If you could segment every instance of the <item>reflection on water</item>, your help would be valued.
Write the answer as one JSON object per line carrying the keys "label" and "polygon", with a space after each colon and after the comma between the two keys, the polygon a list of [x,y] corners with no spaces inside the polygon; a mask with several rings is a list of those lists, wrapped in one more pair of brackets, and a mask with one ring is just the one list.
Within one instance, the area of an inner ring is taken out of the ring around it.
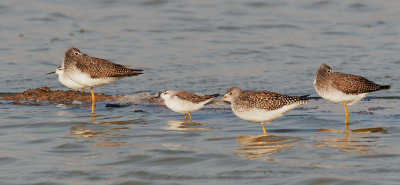
{"label": "reflection on water", "polygon": [[168,127],[166,127],[167,130],[171,130],[188,131],[203,131],[212,130],[212,128],[202,127],[209,124],[208,123],[192,122],[187,122],[181,121],[175,120],[177,121],[168,121]]}
{"label": "reflection on water", "polygon": [[140,123],[139,121],[135,120],[116,121],[104,121],[107,120],[112,120],[122,118],[121,116],[107,117],[103,118],[103,120],[101,121],[96,121],[97,117],[101,117],[102,116],[95,115],[90,117],[92,117],[92,123],[100,125],[120,125],[135,124]]}
{"label": "reflection on water", "polygon": [[347,130],[329,129],[319,129],[316,131],[320,132],[324,132],[341,133],[346,133],[348,135],[350,133],[355,133],[359,134],[364,133],[362,134],[373,133],[387,133],[387,128],[379,127],[375,127],[377,128],[370,128],[352,129]]}
{"label": "reflection on water", "polygon": [[[127,130],[129,129],[128,127],[106,128],[99,127],[93,128],[88,128],[93,125],[79,125],[81,126],[77,126],[71,127],[70,132],[70,136],[77,137],[85,138],[89,139],[96,144],[92,146],[99,147],[118,147],[127,145],[127,143],[122,141],[120,141],[119,137],[123,136],[122,135],[117,133],[121,131]],[[96,124],[97,125],[122,125],[127,123],[123,121],[96,121],[97,116],[93,116],[92,119],[92,123]]]}
{"label": "reflection on water", "polygon": [[373,143],[379,138],[375,135],[369,135],[359,136],[359,134],[378,133],[387,133],[387,128],[378,127],[376,128],[366,128],[350,130],[346,131],[347,130],[324,129],[319,129],[318,132],[326,132],[341,133],[345,132],[346,134],[343,136],[337,137],[339,136],[324,136],[324,138],[317,140],[322,144],[316,144],[315,147],[318,148],[328,148],[339,149],[339,151],[344,152],[355,153],[364,155],[365,154],[376,153],[379,149],[378,147],[375,148]]}
{"label": "reflection on water", "polygon": [[90,139],[91,141],[96,143],[96,144],[92,146],[99,147],[118,147],[127,145],[126,142],[123,142],[118,139],[112,137],[120,137],[120,135],[112,133],[117,132],[123,130],[127,130],[127,128],[120,128],[100,129],[89,129],[84,127],[86,126],[79,126],[77,127],[72,127],[70,131],[70,136],[86,138]]}
{"label": "reflection on water", "polygon": [[267,136],[263,135],[249,135],[245,136],[240,136],[236,137],[236,141],[240,144],[236,148],[237,152],[233,154],[238,157],[242,157],[253,160],[278,161],[275,159],[273,154],[283,151],[286,148],[293,145],[297,139],[293,138],[294,137],[283,136],[271,135]]}

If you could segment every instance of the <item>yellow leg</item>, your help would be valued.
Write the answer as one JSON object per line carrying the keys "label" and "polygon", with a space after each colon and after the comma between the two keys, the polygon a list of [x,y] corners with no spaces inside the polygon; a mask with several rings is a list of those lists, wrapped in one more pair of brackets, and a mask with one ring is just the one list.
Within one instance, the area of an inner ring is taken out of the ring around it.
{"label": "yellow leg", "polygon": [[345,122],[346,130],[348,130],[348,118],[349,116],[347,106],[348,105],[344,104],[345,112]]}
{"label": "yellow leg", "polygon": [[184,116],[185,114],[185,123],[187,120],[187,114],[185,112]]}
{"label": "yellow leg", "polygon": [[92,123],[97,123],[96,118],[97,117],[93,115],[92,118]]}
{"label": "yellow leg", "polygon": [[91,111],[92,115],[94,115],[95,100],[94,92],[93,91],[93,87],[91,87],[92,102],[92,113]]}
{"label": "yellow leg", "polygon": [[82,88],[82,93],[84,93],[84,88]]}
{"label": "yellow leg", "polygon": [[192,117],[189,111],[188,113],[190,119],[189,120],[191,123],[192,121]]}
{"label": "yellow leg", "polygon": [[268,135],[265,129],[264,124],[265,123],[261,123],[263,129],[264,135],[268,136],[266,135]]}

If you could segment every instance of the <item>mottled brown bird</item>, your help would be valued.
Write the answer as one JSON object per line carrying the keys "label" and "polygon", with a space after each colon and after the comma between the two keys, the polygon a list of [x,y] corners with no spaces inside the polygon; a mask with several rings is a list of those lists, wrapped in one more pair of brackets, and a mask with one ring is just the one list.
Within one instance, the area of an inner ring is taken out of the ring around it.
{"label": "mottled brown bird", "polygon": [[244,120],[261,123],[263,130],[264,134],[267,135],[264,125],[264,123],[268,123],[280,117],[285,113],[298,106],[309,102],[308,95],[302,96],[289,96],[273,92],[267,91],[243,91],[237,87],[233,87],[228,89],[223,97],[216,101],[226,101],[231,102],[231,108],[234,114],[240,118]]}
{"label": "mottled brown bird", "polygon": [[319,95],[323,98],[335,103],[339,103],[344,104],[345,112],[345,120],[346,130],[348,130],[348,112],[347,105],[352,105],[364,98],[367,94],[378,91],[388,89],[390,88],[390,85],[379,85],[363,77],[355,75],[335,72],[332,71],[331,67],[325,64],[322,64],[316,73],[314,80],[314,87],[318,95]]}
{"label": "mottled brown bird", "polygon": [[90,87],[92,96],[92,116],[94,113],[95,101],[95,97],[93,91],[93,87],[105,85],[112,82],[116,81],[122,78],[132,76],[136,76],[142,74],[143,70],[139,69],[130,69],[122,65],[111,62],[111,61],[99,58],[91,57],[83,53],[78,49],[71,47],[65,53],[64,59],[62,63],[62,67],[66,76],[73,81],[80,84],[85,87]]}

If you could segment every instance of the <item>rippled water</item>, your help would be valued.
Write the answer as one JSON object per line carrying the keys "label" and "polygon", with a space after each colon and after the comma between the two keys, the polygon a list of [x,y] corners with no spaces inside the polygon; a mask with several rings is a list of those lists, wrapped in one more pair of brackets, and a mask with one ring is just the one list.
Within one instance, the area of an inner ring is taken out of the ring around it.
{"label": "rippled water", "polygon": [[155,0],[121,1],[116,0],[64,1],[59,0],[17,1],[6,0],[0,2],[0,93],[14,93],[45,86],[55,89],[66,89],[58,81],[56,76],[42,76],[53,70],[61,63],[65,49],[73,45],[87,54],[144,69],[145,74],[132,78],[127,78],[103,87],[96,88],[95,92],[127,95],[142,92],[154,93],[168,88],[189,90],[201,93],[222,93],[231,86],[238,86],[244,89],[263,89],[291,95],[315,94],[312,83],[314,74],[320,63],[328,63],[336,71],[359,74],[379,83],[393,85],[391,90],[376,93],[350,108],[350,132],[347,136],[344,130],[344,106],[317,99],[288,113],[265,127],[271,136],[263,137],[260,124],[243,121],[233,115],[228,106],[210,106],[193,114],[194,123],[182,124],[183,116],[157,105],[143,104],[119,108],[109,108],[105,106],[108,102],[99,102],[96,107],[96,117],[90,117],[90,104],[47,104],[43,106],[26,106],[10,105],[3,100],[0,105],[0,184],[364,184],[398,184],[400,168],[400,131],[399,122],[400,90],[398,86],[399,74],[400,3],[396,1],[241,1],[229,0],[195,1]]}

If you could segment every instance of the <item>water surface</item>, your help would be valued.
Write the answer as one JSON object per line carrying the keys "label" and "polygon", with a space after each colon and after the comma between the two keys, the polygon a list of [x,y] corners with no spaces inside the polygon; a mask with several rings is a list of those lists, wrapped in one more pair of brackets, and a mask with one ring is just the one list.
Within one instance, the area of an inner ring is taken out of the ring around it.
{"label": "water surface", "polygon": [[66,48],[73,46],[88,54],[145,70],[143,75],[124,79],[106,86],[95,88],[95,92],[127,95],[142,92],[154,93],[166,89],[181,89],[204,93],[224,93],[227,88],[237,86],[246,89],[263,89],[291,95],[315,94],[313,87],[313,76],[320,64],[327,63],[336,71],[362,75],[378,83],[392,85],[392,89],[374,94],[350,108],[350,133],[345,134],[343,106],[316,99],[266,126],[270,136],[263,136],[260,124],[241,120],[233,115],[227,105],[213,105],[193,114],[193,123],[182,123],[184,117],[158,105],[142,104],[119,108],[106,108],[107,101],[96,105],[96,117],[90,117],[90,104],[49,103],[42,106],[25,106],[9,105],[5,100],[0,103],[0,184],[364,184],[398,184],[400,168],[399,105],[400,90],[398,86],[400,61],[399,57],[400,5],[399,1],[362,1],[358,2],[340,1],[240,1],[230,0],[196,1],[156,0],[122,1],[111,0],[91,1],[16,1],[6,0],[0,2],[0,93],[16,93],[31,88],[44,87],[66,90],[58,81],[56,76],[42,76],[59,66]]}

